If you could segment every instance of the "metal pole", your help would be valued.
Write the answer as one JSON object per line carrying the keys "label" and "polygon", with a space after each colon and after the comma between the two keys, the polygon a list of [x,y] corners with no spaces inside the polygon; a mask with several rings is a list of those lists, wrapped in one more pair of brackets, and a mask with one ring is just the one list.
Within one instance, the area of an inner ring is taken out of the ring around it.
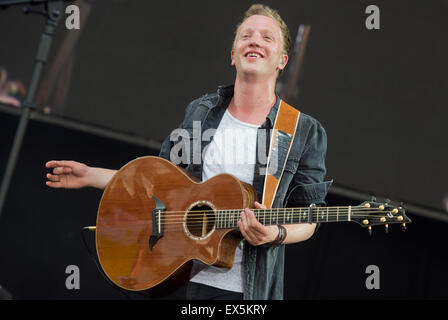
{"label": "metal pole", "polygon": [[22,106],[22,110],[20,120],[16,131],[12,148],[8,158],[8,160],[0,189],[0,216],[1,216],[3,208],[17,161],[28,124],[30,113],[30,109],[34,107],[35,96],[41,79],[43,69],[48,57],[54,32],[61,17],[63,12],[62,0],[58,1],[46,2],[45,7],[47,19],[46,25],[42,35],[36,56],[36,60],[34,70],[32,75],[28,92],[25,101]]}

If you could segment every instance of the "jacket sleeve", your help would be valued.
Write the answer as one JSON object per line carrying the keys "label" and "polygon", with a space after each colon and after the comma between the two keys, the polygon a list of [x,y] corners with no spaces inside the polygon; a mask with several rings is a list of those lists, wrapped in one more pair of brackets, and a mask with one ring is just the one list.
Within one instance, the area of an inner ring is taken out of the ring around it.
{"label": "jacket sleeve", "polygon": [[[159,154],[159,156],[168,160],[171,161],[171,156],[170,154],[173,147],[178,137],[175,137],[171,132],[164,140],[161,147]],[[178,127],[178,129],[182,129],[186,127],[185,126],[191,113],[195,101],[191,101],[186,107],[184,119]]]}
{"label": "jacket sleeve", "polygon": [[327,146],[327,136],[324,128],[318,121],[314,120],[314,124],[310,128],[305,147],[299,162],[298,168],[288,189],[287,205],[292,207],[307,206],[314,203],[319,206],[325,205],[325,198],[332,181],[324,182],[326,171],[325,163]]}

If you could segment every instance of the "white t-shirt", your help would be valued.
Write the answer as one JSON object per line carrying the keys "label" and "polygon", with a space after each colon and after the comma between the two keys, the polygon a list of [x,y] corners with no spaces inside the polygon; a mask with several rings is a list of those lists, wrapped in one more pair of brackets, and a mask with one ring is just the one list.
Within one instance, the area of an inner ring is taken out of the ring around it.
{"label": "white t-shirt", "polygon": [[[212,140],[205,150],[202,177],[203,181],[222,173],[232,174],[240,180],[247,183],[252,184],[253,180],[256,156],[257,130],[259,126],[243,122],[233,117],[227,109]],[[234,264],[231,270],[211,266],[207,267],[194,276],[190,281],[204,284],[226,290],[238,292],[243,292],[242,281],[242,242],[236,249]],[[200,263],[195,263],[193,271],[200,267]]]}

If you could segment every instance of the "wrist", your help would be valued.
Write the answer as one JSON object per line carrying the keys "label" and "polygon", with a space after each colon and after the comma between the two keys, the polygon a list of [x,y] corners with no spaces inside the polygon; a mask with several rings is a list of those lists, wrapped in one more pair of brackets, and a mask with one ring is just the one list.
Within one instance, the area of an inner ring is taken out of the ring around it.
{"label": "wrist", "polygon": [[285,227],[281,225],[277,225],[278,229],[278,233],[276,238],[275,239],[275,240],[269,243],[268,244],[274,247],[278,246],[282,244],[286,238],[287,234],[286,228]]}
{"label": "wrist", "polygon": [[91,187],[98,188],[98,187],[95,182],[96,182],[96,175],[97,177],[96,170],[97,168],[87,166],[85,176],[84,174],[85,179],[84,177],[86,187]]}

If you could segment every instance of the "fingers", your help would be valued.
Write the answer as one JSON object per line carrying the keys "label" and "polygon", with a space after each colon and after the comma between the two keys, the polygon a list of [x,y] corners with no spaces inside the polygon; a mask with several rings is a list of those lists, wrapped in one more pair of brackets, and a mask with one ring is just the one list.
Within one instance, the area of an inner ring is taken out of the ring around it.
{"label": "fingers", "polygon": [[68,167],[55,167],[53,170],[53,174],[55,175],[67,173],[71,173],[73,171],[72,168]]}
{"label": "fingers", "polygon": [[53,168],[52,173],[47,173],[46,176],[47,179],[46,184],[47,186],[55,188],[63,188],[64,186],[61,179],[63,175],[72,173],[73,171],[72,166],[74,162],[72,161],[59,161],[51,160],[53,161],[49,161],[44,165],[48,168]]}
{"label": "fingers", "polygon": [[46,176],[48,180],[47,182],[46,180],[46,185],[50,187],[56,188],[60,188],[64,186],[63,185],[60,180],[59,176],[50,174],[48,173]]}
{"label": "fingers", "polygon": [[255,245],[259,245],[268,242],[268,238],[269,234],[265,226],[262,225],[256,218],[253,212],[246,208],[245,211],[241,212],[241,221],[238,222],[238,226],[241,232],[244,237],[250,244]]}
{"label": "fingers", "polygon": [[49,173],[46,174],[47,179],[53,182],[59,182],[60,180],[59,176],[57,175],[53,175]]}
{"label": "fingers", "polygon": [[58,160],[60,161],[52,160],[50,161],[49,161],[44,165],[48,168],[65,167],[73,167],[78,163],[74,161]]}
{"label": "fingers", "polygon": [[259,203],[260,202],[255,201],[254,203],[256,208],[259,209],[266,209],[266,206]]}

